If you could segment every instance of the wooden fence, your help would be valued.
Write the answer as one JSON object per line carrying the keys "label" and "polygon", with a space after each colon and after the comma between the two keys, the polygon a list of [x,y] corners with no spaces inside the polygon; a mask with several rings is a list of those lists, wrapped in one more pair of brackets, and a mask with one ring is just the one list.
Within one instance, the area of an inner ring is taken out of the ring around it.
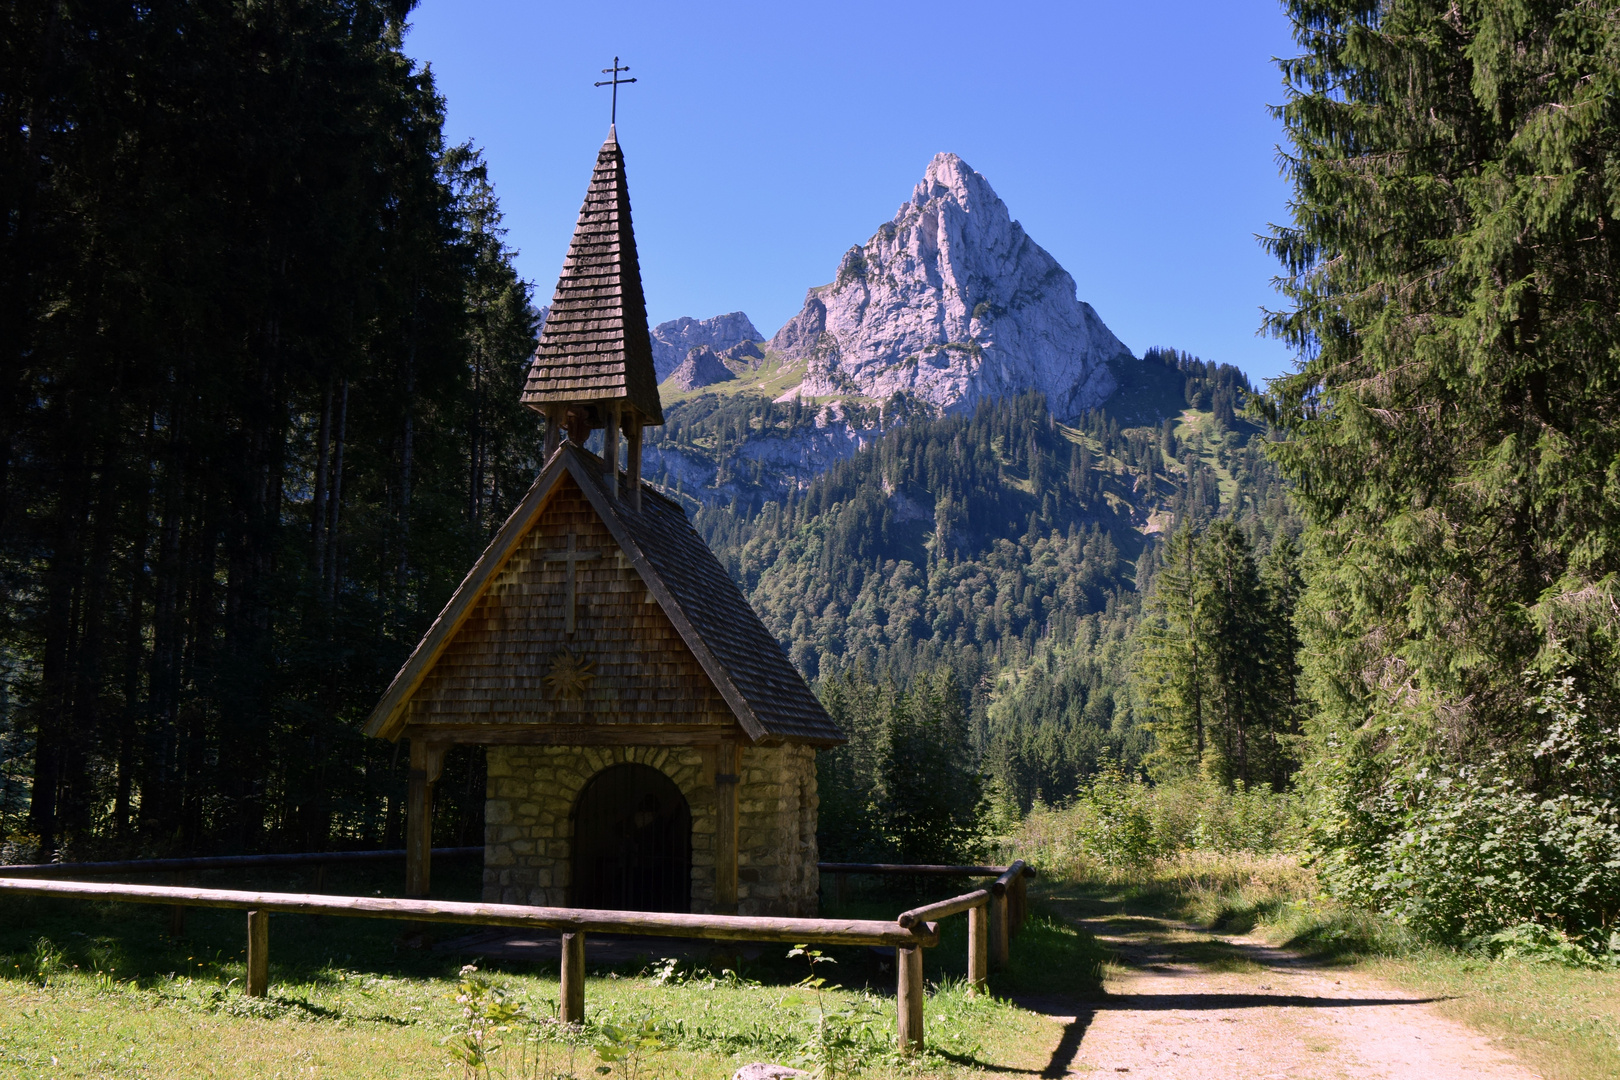
{"label": "wooden fence", "polygon": [[[966,912],[969,917],[968,978],[977,993],[985,991],[989,967],[1006,964],[1009,939],[1023,921],[1025,881],[1035,873],[1020,860],[1007,867],[909,867],[881,864],[823,864],[843,873],[997,875],[990,886],[902,913],[895,921],[781,918],[539,907],[394,898],[342,896],[52,880],[59,873],[151,872],[329,863],[403,857],[402,851],[152,860],[129,863],[52,864],[0,867],[0,894],[66,897],[167,905],[179,911],[196,906],[247,911],[247,994],[262,997],[268,990],[269,917],[272,912],[346,916],[561,931],[561,977],[559,1017],[566,1024],[584,1020],[585,934],[591,933],[634,934],[718,940],[891,947],[896,950],[898,1042],[905,1051],[918,1050],[924,1042],[922,949],[939,944],[938,920]],[[435,854],[464,855],[483,849],[436,849]]]}
{"label": "wooden fence", "polygon": [[[275,868],[312,865],[316,867],[315,891],[324,890],[326,868],[332,865],[405,859],[406,849],[371,850],[174,858],[89,862],[0,865],[0,872],[10,877],[100,876],[135,873],[172,873],[172,883],[178,887],[185,887],[191,874],[207,870]],[[433,856],[444,858],[482,856],[485,848],[469,846],[433,849]],[[173,905],[170,911],[169,935],[177,938],[184,935],[187,906]]]}
{"label": "wooden fence", "polygon": [[[982,866],[907,864],[818,863],[820,873],[834,875],[836,895],[841,907],[846,901],[848,875],[990,877],[995,879],[990,887],[901,914],[900,921],[915,913],[946,907],[950,910],[930,917],[940,918],[965,910],[969,911],[969,930],[970,982],[982,990],[985,984],[983,978],[974,979],[972,962],[976,948],[983,948],[987,955],[985,966],[992,970],[1007,965],[1010,954],[1010,940],[1020,932],[1027,915],[1027,881],[1036,875],[1035,869],[1018,860],[1009,866]],[[952,906],[981,893],[986,894],[982,904]],[[983,921],[975,937],[975,925]]]}

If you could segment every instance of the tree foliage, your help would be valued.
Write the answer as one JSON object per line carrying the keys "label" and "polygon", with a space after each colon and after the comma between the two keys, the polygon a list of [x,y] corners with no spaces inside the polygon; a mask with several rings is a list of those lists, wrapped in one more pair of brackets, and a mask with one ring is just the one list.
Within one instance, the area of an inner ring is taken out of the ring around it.
{"label": "tree foliage", "polygon": [[[534,335],[527,289],[513,271],[487,172],[474,150],[442,144],[443,106],[430,77],[400,51],[404,4],[356,0],[225,5],[158,1],[141,5],[10,4],[0,34],[0,190],[6,225],[0,236],[0,551],[6,621],[0,631],[7,774],[30,779],[29,826],[45,843],[142,851],[398,840],[404,776],[393,747],[360,738],[357,725],[499,519],[532,479],[537,440],[515,392]],[[443,784],[445,826],[466,835],[482,817],[477,758],[459,754]]]}
{"label": "tree foliage", "polygon": [[859,666],[823,679],[822,696],[830,714],[850,738],[846,745],[819,755],[818,784],[821,801],[819,837],[823,856],[836,861],[879,861],[928,864],[972,864],[984,856],[978,827],[982,791],[961,690],[948,667],[914,680],[909,691],[872,680]]}
{"label": "tree foliage", "polygon": [[[1592,718],[1610,728],[1620,714],[1614,590],[1620,563],[1620,265],[1620,19],[1613,4],[1487,0],[1445,5],[1420,0],[1304,0],[1288,4],[1301,54],[1282,63],[1289,98],[1278,111],[1293,146],[1284,163],[1294,183],[1293,221],[1270,236],[1291,306],[1268,321],[1302,356],[1299,372],[1273,384],[1269,412],[1290,437],[1273,450],[1311,524],[1305,540],[1306,589],[1300,603],[1305,683],[1314,702],[1322,819],[1336,824],[1326,840],[1349,874],[1382,875],[1418,789],[1441,768],[1510,802],[1505,784],[1522,786],[1532,801],[1575,792],[1569,777],[1534,754],[1548,734],[1548,712],[1527,706],[1522,672],[1534,668],[1542,686],[1568,673]],[[1393,769],[1410,790],[1394,804],[1383,797]],[[1426,788],[1431,805],[1445,806],[1447,790]]]}
{"label": "tree foliage", "polygon": [[1145,614],[1137,641],[1135,678],[1155,735],[1154,763],[1162,775],[1207,774],[1227,784],[1285,786],[1296,767],[1293,743],[1300,720],[1295,707],[1292,542],[1286,534],[1274,540],[1264,575],[1244,532],[1227,518],[1201,529],[1191,520],[1170,539],[1162,565],[1144,602]]}

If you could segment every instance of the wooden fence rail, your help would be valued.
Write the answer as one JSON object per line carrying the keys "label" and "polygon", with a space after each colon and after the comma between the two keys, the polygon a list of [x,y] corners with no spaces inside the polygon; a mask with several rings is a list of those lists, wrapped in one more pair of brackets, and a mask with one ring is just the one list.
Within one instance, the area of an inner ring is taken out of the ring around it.
{"label": "wooden fence rail", "polygon": [[[85,874],[95,876],[114,874],[156,872],[194,872],[213,869],[245,869],[302,865],[320,866],[404,859],[407,853],[405,849],[351,851],[153,859],[93,862],[0,865],[0,873],[8,877],[28,877]],[[433,858],[483,856],[484,846],[434,848]]]}
{"label": "wooden fence rail", "polygon": [[908,864],[851,863],[818,862],[818,870],[823,873],[832,873],[882,875],[995,877],[1007,871],[1007,866],[977,865],[971,866],[959,865]]}
{"label": "wooden fence rail", "polygon": [[[841,908],[847,901],[848,877],[852,874],[888,876],[948,876],[1004,878],[1009,870],[1009,866],[977,865],[890,864],[820,862],[817,867],[820,874],[834,874],[836,900]],[[1036,871],[1019,860],[1016,865],[1021,866],[1024,877],[1034,877]],[[1017,886],[1023,896],[1023,882]],[[1022,921],[1021,915],[1016,924],[1021,929]]]}
{"label": "wooden fence rail", "polygon": [[875,920],[777,918],[539,907],[394,898],[335,896],[0,877],[0,894],[49,896],[244,910],[248,912],[247,993],[262,997],[268,988],[268,917],[271,912],[337,915],[562,931],[560,1019],[567,1024],[584,1021],[584,950],[586,933],[648,934],[713,940],[887,946],[897,949],[897,1020],[902,1050],[920,1049],[923,1041],[922,949],[938,944],[938,924],[924,923],[909,926]]}
{"label": "wooden fence rail", "polygon": [[968,964],[968,981],[975,994],[987,993],[989,952],[988,945],[988,909],[994,895],[989,889],[979,889],[952,898],[906,911],[897,917],[897,923],[907,928],[946,918],[966,911],[969,917]]}

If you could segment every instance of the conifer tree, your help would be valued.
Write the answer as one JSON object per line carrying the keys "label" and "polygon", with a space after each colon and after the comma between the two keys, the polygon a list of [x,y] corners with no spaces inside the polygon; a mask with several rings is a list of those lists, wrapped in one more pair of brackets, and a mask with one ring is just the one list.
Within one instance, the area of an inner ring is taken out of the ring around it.
{"label": "conifer tree", "polygon": [[1317,710],[1317,744],[1344,807],[1356,807],[1391,766],[1417,772],[1430,762],[1480,760],[1501,750],[1541,787],[1557,788],[1556,774],[1537,775],[1533,753],[1546,718],[1525,706],[1524,671],[1569,672],[1594,714],[1615,718],[1620,694],[1616,589],[1620,571],[1620,225],[1620,23],[1611,4],[1490,0],[1453,5],[1406,0],[1293,0],[1288,6],[1301,54],[1282,63],[1289,99],[1277,110],[1293,145],[1285,164],[1294,184],[1293,220],[1270,235],[1291,305],[1268,322],[1302,357],[1298,372],[1272,385],[1268,411],[1290,437],[1272,449],[1311,524],[1305,538],[1306,589],[1301,600],[1304,678]]}

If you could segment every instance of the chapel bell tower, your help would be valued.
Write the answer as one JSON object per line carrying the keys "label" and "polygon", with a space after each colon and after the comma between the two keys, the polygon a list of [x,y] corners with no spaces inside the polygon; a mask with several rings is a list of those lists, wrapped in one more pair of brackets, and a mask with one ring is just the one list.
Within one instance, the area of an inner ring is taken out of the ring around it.
{"label": "chapel bell tower", "polygon": [[[520,401],[546,416],[545,452],[548,460],[565,438],[582,447],[594,429],[604,430],[602,461],[607,489],[615,499],[626,498],[633,510],[641,509],[642,428],[663,423],[634,236],[623,156],[613,126],[602,146]],[[628,443],[626,475],[620,483],[621,433]]]}

